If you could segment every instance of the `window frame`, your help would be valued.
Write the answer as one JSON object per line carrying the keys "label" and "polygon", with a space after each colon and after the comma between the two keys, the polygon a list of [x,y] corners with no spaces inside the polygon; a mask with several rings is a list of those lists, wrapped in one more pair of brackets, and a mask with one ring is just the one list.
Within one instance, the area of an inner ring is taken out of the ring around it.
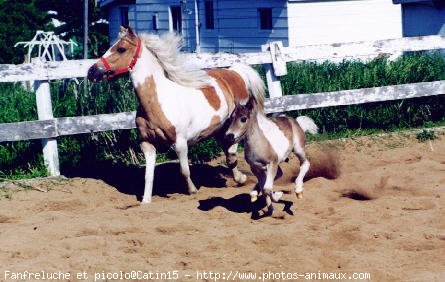
{"label": "window frame", "polygon": [[127,6],[121,6],[123,7],[119,7],[120,19],[120,25],[126,28],[130,27],[129,26],[129,7]]}
{"label": "window frame", "polygon": [[[169,6],[169,30],[172,31],[179,33],[177,34],[182,34],[183,24],[182,9],[181,5],[173,5]],[[179,16],[179,19],[177,20],[174,19],[176,18],[174,17]],[[176,25],[176,30],[175,28]]]}
{"label": "window frame", "polygon": [[209,30],[214,30],[215,28],[214,6],[213,0],[207,0],[205,1],[204,2],[205,21],[205,28]]}
{"label": "window frame", "polygon": [[258,13],[258,26],[260,30],[265,31],[272,30],[273,28],[273,11],[271,7],[262,7],[257,9]]}

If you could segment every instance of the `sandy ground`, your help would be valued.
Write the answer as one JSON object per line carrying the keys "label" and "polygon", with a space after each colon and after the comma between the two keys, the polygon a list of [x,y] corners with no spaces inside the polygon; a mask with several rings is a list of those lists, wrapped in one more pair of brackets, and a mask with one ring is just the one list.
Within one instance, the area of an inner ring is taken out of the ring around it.
{"label": "sandy ground", "polygon": [[[0,281],[8,281],[25,271],[70,273],[69,280],[89,280],[108,278],[125,278],[126,272],[136,271],[140,278],[152,271],[152,278],[165,278],[162,273],[170,271],[168,279],[178,277],[180,281],[211,280],[215,278],[241,280],[239,275],[250,273],[272,278],[271,273],[287,278],[298,278],[303,281],[307,272],[316,274],[335,273],[339,278],[343,272],[346,279],[355,275],[369,273],[372,281],[445,281],[445,135],[432,142],[419,143],[411,133],[385,135],[309,144],[308,151],[313,165],[305,185],[304,199],[297,199],[293,193],[285,194],[281,203],[275,204],[276,211],[273,217],[259,217],[263,202],[250,203],[248,194],[255,182],[245,163],[240,161],[241,169],[249,175],[248,184],[238,188],[229,177],[222,160],[192,167],[192,177],[200,189],[198,195],[185,195],[177,164],[165,164],[157,167],[155,175],[155,195],[152,204],[140,206],[138,202],[143,188],[143,169],[92,167],[78,177],[62,180],[44,180],[30,182],[34,189],[24,189],[10,183],[4,189],[0,202]],[[298,160],[292,159],[281,166],[285,174],[276,181],[276,190],[292,191],[292,179],[298,171]],[[341,175],[335,179],[327,179],[337,172],[341,163]],[[314,282],[322,276],[312,276]]]}

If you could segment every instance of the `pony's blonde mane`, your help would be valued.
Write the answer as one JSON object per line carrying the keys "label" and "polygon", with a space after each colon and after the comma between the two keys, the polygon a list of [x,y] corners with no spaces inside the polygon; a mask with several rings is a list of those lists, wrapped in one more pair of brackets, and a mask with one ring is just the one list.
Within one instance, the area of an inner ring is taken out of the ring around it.
{"label": "pony's blonde mane", "polygon": [[166,33],[160,36],[152,34],[143,33],[138,35],[145,47],[151,51],[158,60],[165,72],[167,77],[171,80],[186,87],[202,88],[210,85],[210,78],[205,71],[185,63],[184,56],[180,51],[182,44],[182,38],[174,33]]}

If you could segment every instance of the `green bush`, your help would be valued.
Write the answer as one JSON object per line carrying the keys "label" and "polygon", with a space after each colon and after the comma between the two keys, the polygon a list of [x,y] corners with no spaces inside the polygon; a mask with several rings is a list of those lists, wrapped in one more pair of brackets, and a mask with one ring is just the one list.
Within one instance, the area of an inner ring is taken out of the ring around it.
{"label": "green bush", "polygon": [[417,138],[419,142],[424,142],[428,140],[432,140],[437,139],[437,136],[436,136],[434,131],[432,130],[427,130],[423,129],[422,131],[417,134],[416,138]]}
{"label": "green bush", "polygon": [[[312,93],[427,81],[441,80],[445,79],[445,62],[441,56],[433,54],[420,54],[416,53],[402,57],[394,61],[390,61],[385,58],[378,59],[365,63],[358,61],[344,61],[340,63],[326,62],[322,63],[308,62],[288,64],[288,75],[282,78],[282,87],[285,95],[303,94],[308,95]],[[327,136],[346,136],[358,130],[369,132],[440,124],[445,122],[445,96],[441,95],[429,97],[378,103],[297,111],[288,114],[297,116],[304,114],[313,118]],[[137,102],[130,79],[121,79],[117,81],[94,84],[88,83],[87,92],[84,93],[84,79],[66,81],[56,81],[51,83],[51,92],[54,116],[58,117],[88,115],[133,111],[137,108]],[[58,138],[59,152],[62,174],[87,164],[102,162],[110,162],[118,164],[143,164],[144,160],[140,150],[136,130],[117,130],[117,131],[67,136]],[[41,145],[39,140],[0,143],[0,177],[12,178],[45,175],[41,152]],[[0,123],[33,120],[37,119],[34,93],[23,90],[22,84],[1,83],[0,88]],[[192,161],[208,160],[218,155],[221,150],[214,139],[210,139],[190,148],[189,155]],[[157,161],[163,161],[176,157],[172,150],[158,154]],[[263,78],[265,74],[261,68],[257,68]]]}

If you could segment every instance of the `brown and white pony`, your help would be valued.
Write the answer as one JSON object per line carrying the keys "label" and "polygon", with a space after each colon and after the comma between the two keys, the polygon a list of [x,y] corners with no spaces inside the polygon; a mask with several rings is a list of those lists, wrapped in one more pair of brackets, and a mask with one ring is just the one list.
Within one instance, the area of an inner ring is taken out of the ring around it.
{"label": "brown and white pony", "polygon": [[291,151],[299,158],[300,164],[300,168],[299,173],[295,181],[295,192],[298,198],[302,198],[303,188],[303,180],[305,175],[309,169],[310,165],[305,153],[304,149],[306,141],[306,133],[317,134],[318,128],[313,120],[305,116],[301,116],[296,119],[283,116],[269,118],[265,116],[263,106],[250,99],[246,105],[237,106],[230,119],[230,125],[226,132],[225,139],[232,143],[244,140],[245,158],[255,176],[259,181],[250,194],[252,203],[256,200],[260,191],[265,196],[270,215],[273,211],[272,201],[277,202],[282,197],[282,192],[273,192],[273,183],[278,170],[278,165],[287,159]]}
{"label": "brown and white pony", "polygon": [[184,60],[179,51],[181,44],[181,38],[174,34],[168,33],[161,36],[149,34],[141,34],[137,35],[130,29],[121,28],[118,40],[88,71],[88,79],[95,82],[129,72],[139,103],[136,116],[136,125],[141,141],[140,145],[146,159],[145,188],[142,203],[151,203],[156,151],[157,146],[173,146],[179,158],[181,172],[187,184],[189,193],[196,193],[197,189],[191,179],[188,161],[188,146],[195,143],[204,138],[211,136],[219,137],[227,160],[227,164],[232,170],[235,181],[243,184],[246,180],[246,176],[237,169],[237,148],[238,144],[223,142],[224,130],[228,127],[226,122],[237,105],[246,103],[249,99],[253,99],[262,105],[264,98],[264,84],[257,73],[250,67],[245,65],[236,65],[228,69],[211,69],[206,71],[190,68]]}

